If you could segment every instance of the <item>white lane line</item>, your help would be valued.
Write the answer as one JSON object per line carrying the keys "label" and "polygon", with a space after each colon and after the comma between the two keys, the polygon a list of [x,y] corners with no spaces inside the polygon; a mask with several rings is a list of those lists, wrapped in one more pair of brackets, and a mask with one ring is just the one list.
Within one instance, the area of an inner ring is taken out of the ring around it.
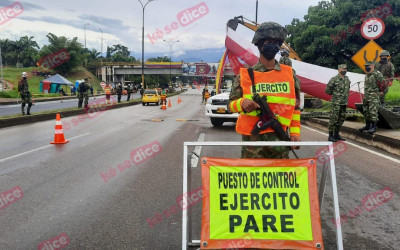
{"label": "white lane line", "polygon": [[[41,150],[46,148],[54,146],[51,144],[48,145],[44,146],[31,150],[15,155],[2,159],[0,159],[0,162],[4,162],[8,160],[16,158],[20,156],[24,155]],[[89,135],[89,133],[84,133],[86,134],[79,135],[68,139],[71,140],[87,135]]]}
{"label": "white lane line", "polygon": [[[371,150],[358,145],[350,142],[346,141],[346,144],[350,145],[365,151],[376,155],[383,158],[390,160],[397,163],[400,163],[400,160],[394,158],[377,152]],[[317,133],[327,136],[329,134],[321,132],[317,130],[311,128],[307,126],[302,125],[302,127],[306,128]]]}
{"label": "white lane line", "polygon": [[[199,159],[196,155],[192,154],[191,163],[191,167],[197,167],[197,166]],[[203,146],[196,146],[194,150],[195,153],[200,156],[201,151],[202,147]],[[205,133],[201,133],[199,137],[198,142],[202,142],[204,141]]]}

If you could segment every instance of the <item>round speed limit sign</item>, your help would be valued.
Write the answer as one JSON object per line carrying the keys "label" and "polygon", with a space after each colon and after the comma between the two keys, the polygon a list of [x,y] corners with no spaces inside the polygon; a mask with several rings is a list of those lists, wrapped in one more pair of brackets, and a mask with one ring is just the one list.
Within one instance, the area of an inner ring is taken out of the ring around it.
{"label": "round speed limit sign", "polygon": [[384,33],[385,27],[384,23],[381,19],[377,18],[371,18],[367,20],[366,20],[361,27],[361,33],[363,37],[369,40],[373,40],[378,38]]}

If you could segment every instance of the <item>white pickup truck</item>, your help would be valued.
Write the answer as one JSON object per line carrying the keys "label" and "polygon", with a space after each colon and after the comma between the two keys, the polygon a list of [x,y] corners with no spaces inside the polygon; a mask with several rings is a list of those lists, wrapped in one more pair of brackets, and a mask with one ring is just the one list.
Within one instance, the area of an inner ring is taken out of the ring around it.
{"label": "white pickup truck", "polygon": [[227,91],[220,94],[216,95],[213,96],[208,99],[205,108],[205,115],[209,117],[213,126],[218,127],[222,126],[224,122],[236,122],[237,119],[239,115],[238,113],[232,113],[227,110],[227,104],[229,100],[229,95],[230,91],[227,90]]}

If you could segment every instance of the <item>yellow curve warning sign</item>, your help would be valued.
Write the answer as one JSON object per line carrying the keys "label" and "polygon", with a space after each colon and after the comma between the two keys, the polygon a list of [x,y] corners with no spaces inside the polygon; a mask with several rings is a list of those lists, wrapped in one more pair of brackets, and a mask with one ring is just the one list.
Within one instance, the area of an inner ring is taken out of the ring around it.
{"label": "yellow curve warning sign", "polygon": [[366,61],[379,61],[379,55],[382,50],[383,50],[377,43],[372,40],[371,40],[351,58],[366,74],[365,65]]}
{"label": "yellow curve warning sign", "polygon": [[264,248],[268,249],[285,248],[308,249],[312,248],[319,249],[323,248],[319,211],[316,177],[316,159],[289,160],[253,159],[234,159],[202,158],[203,203],[201,243],[201,249],[208,249],[229,248],[241,242],[241,247],[250,248]]}

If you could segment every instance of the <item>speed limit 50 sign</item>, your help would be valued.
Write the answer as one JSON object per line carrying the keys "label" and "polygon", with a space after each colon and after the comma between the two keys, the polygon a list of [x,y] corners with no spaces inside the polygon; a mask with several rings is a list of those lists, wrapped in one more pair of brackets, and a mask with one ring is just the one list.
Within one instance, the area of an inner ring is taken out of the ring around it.
{"label": "speed limit 50 sign", "polygon": [[385,27],[384,23],[381,19],[377,18],[371,18],[367,20],[366,20],[361,27],[361,33],[363,37],[369,40],[373,40],[378,38],[384,33]]}

